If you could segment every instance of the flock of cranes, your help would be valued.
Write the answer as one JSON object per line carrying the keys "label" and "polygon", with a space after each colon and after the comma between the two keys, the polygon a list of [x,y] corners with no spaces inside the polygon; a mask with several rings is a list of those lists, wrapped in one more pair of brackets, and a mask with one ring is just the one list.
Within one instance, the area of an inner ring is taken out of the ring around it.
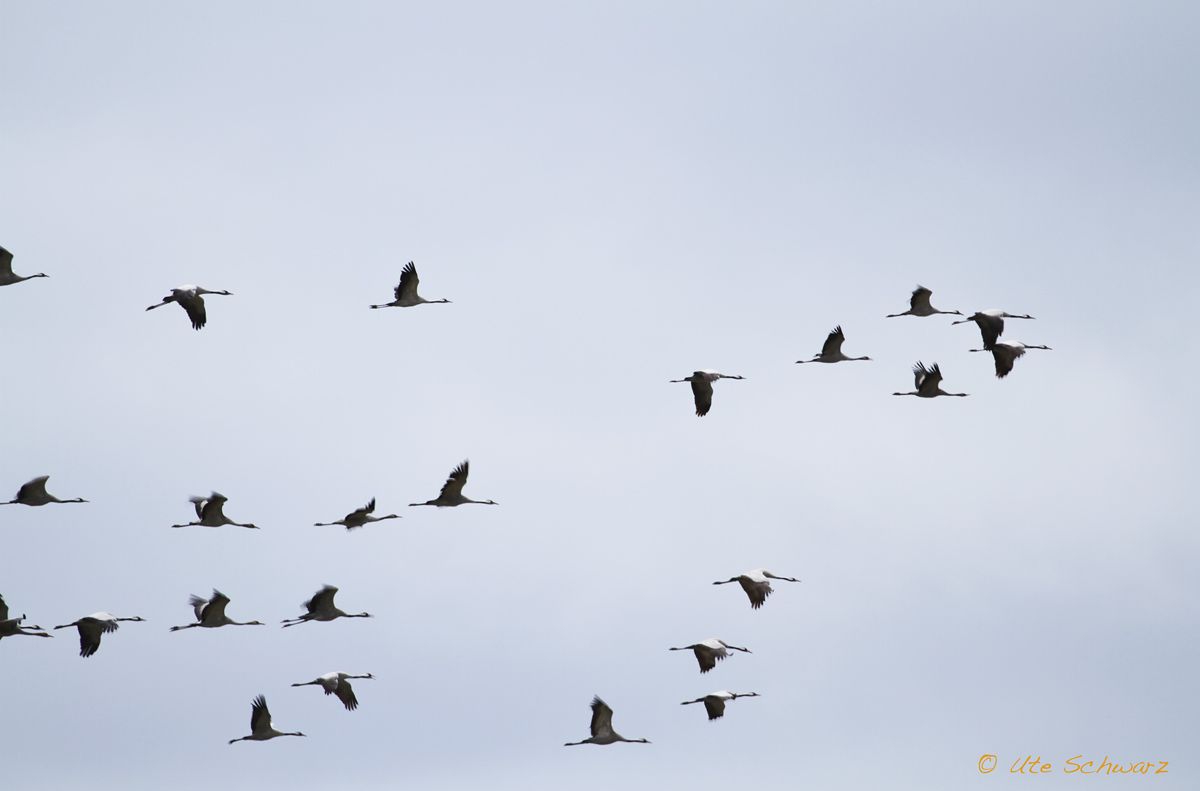
{"label": "flock of cranes", "polygon": [[[208,323],[204,295],[232,296],[232,292],[225,290],[211,290],[200,286],[188,284],[175,288],[159,302],[147,307],[147,312],[170,304],[177,304],[185,311],[195,330],[201,329]],[[390,303],[369,305],[373,309],[392,307],[410,307],[423,304],[450,303],[449,299],[425,299],[417,293],[419,279],[414,262],[410,261],[403,269],[400,281],[394,290],[394,299]],[[0,287],[16,284],[32,279],[49,277],[44,273],[22,276],[14,274],[12,267],[13,253],[0,246]]]}
{"label": "flock of cranes", "polygon": [[[983,310],[951,324],[974,322],[982,334],[982,348],[969,351],[990,351],[993,355],[997,378],[1003,378],[1011,372],[1014,361],[1022,356],[1027,349],[1050,349],[1045,346],[998,340],[1004,331],[1004,319],[1033,319],[1031,315],[1010,313],[1000,310]],[[771,580],[799,582],[796,578],[777,575],[764,569],[756,569],[726,580],[717,580],[714,585],[738,583],[746,594],[753,609],[761,608],[773,591]],[[591,737],[568,745],[590,744],[605,745],[620,742],[649,743],[644,739],[626,739],[612,729],[612,709],[598,697],[592,700]],[[691,383],[696,415],[701,417],[710,413],[713,397],[713,384],[720,379],[742,380],[746,377],[704,369],[671,383]],[[947,392],[941,388],[942,374],[939,364],[927,365],[919,361],[913,367],[915,390],[907,392],[896,392],[892,395],[931,398],[942,396],[964,397],[969,394]],[[749,649],[731,645],[720,639],[712,638],[687,646],[670,648],[671,651],[692,650],[702,673],[707,673],[734,651],[750,653]],[[870,356],[852,357],[841,351],[846,338],[842,326],[838,325],[828,334],[820,351],[807,360],[797,360],[796,364],[871,361]],[[703,703],[710,721],[723,717],[727,703],[742,697],[759,697],[757,692],[744,693],[721,690],[690,701],[682,701],[682,705]],[[942,314],[963,316],[959,310],[940,310],[931,306],[931,289],[919,286],[911,293],[909,310],[885,318],[905,316],[927,317]]]}
{"label": "flock of cranes", "polygon": [[[1028,349],[1049,349],[1045,346],[1001,340],[1007,318],[1028,320],[1034,317],[997,310],[979,311],[952,324],[975,323],[981,333],[982,347],[971,352],[992,352],[997,377],[1004,378]],[[195,622],[170,627],[170,632],[228,626],[263,626],[264,621],[235,621],[225,613],[231,598],[214,589],[208,599],[193,594],[187,602],[194,612]],[[76,628],[80,639],[80,657],[90,657],[100,649],[102,635],[116,633],[121,622],[143,622],[142,616],[119,617],[99,611],[53,629]],[[304,603],[304,613],[279,622],[286,628],[309,622],[327,622],[342,618],[373,618],[368,612],[348,613],[335,606],[338,587],[326,584]],[[174,303],[184,310],[196,331],[207,324],[205,295],[233,295],[229,292],[188,285],[176,288],[146,311]],[[197,519],[171,528],[232,526],[258,530],[258,525],[234,521],[223,513],[228,498],[215,491],[206,497],[190,497]],[[795,578],[757,569],[711,584],[739,584],[754,610],[761,608],[773,592],[772,581],[801,582]],[[474,500],[463,494],[471,468],[465,460],[450,473],[436,498],[409,506],[455,507],[466,504],[498,505],[494,500]],[[647,739],[626,739],[612,728],[613,710],[597,696],[591,701],[590,737],[565,746],[588,744],[605,745],[621,742],[649,743]],[[375,679],[372,673],[356,674],[334,671],[310,681],[293,683],[291,687],[320,686],[327,695],[335,695],[347,711],[355,711],[359,704],[350,680]],[[734,652],[751,653],[750,649],[713,638],[668,650],[693,652],[702,675],[709,672]],[[706,416],[712,408],[713,384],[720,379],[742,380],[746,377],[700,369],[671,383],[691,383],[696,416]],[[942,391],[942,373],[938,364],[917,363],[913,369],[915,390],[892,395],[931,398],[941,396],[964,397],[968,394]],[[264,741],[283,736],[306,736],[302,733],[276,730],[264,696],[259,694],[252,703],[251,734],[228,741]],[[412,261],[404,267],[392,302],[368,306],[372,309],[450,302],[446,299],[428,300],[418,294],[419,277]],[[43,506],[50,504],[89,502],[83,498],[59,499],[45,489],[49,476],[42,475],[23,484],[7,505]],[[819,353],[796,364],[868,361],[872,358],[847,356],[842,350],[846,337],[840,324],[829,333]],[[54,637],[40,625],[25,625],[26,616],[10,617],[8,604],[0,596],[0,639],[19,636]],[[332,522],[315,522],[316,526],[343,526],[348,532],[371,523],[402,518],[395,513],[375,517],[376,501],[373,497],[367,504]],[[722,719],[727,703],[739,698],[758,697],[759,693],[721,690],[684,702],[680,705],[703,704],[709,720]],[[932,291],[919,285],[911,294],[909,310],[886,317],[949,315],[964,316],[960,311],[935,309],[930,302]],[[12,254],[0,247],[0,287],[47,275],[18,276],[12,272]]]}
{"label": "flock of cranes", "polygon": [[[171,525],[172,528],[234,526],[252,529],[260,529],[256,524],[235,522],[224,514],[224,506],[228,499],[225,495],[214,491],[208,497],[194,496],[189,498],[197,517],[195,521]],[[411,503],[410,507],[426,506],[453,507],[465,504],[499,505],[495,500],[474,500],[462,494],[469,475],[469,460],[464,460],[450,474],[436,498],[421,503]],[[20,486],[14,499],[0,504],[9,505],[43,506],[49,504],[86,503],[90,501],[82,498],[60,499],[46,492],[46,484],[50,476],[46,475],[34,478]],[[376,501],[373,497],[368,504],[348,514],[342,519],[327,523],[314,523],[314,526],[345,526],[349,531],[369,523],[401,518],[396,513],[377,517],[372,515],[376,506]]]}
{"label": "flock of cranes", "polygon": [[[204,295],[220,295],[229,296],[233,294],[226,290],[211,290],[191,284],[172,289],[170,294],[162,298],[160,302],[147,307],[147,312],[171,303],[178,304],[187,314],[195,330],[201,330],[207,323],[207,316]],[[391,307],[410,307],[422,304],[449,303],[448,299],[427,300],[417,293],[419,279],[414,262],[410,261],[403,269],[400,281],[394,290],[394,300],[390,303],[369,305],[371,309]],[[47,277],[43,274],[34,275],[27,277],[19,277],[12,274],[11,268],[12,254],[0,247],[0,285],[7,285],[36,277]]]}
{"label": "flock of cranes", "polygon": [[[591,703],[592,715],[590,726],[591,737],[577,742],[568,742],[563,746],[575,746],[585,744],[607,745],[619,742],[650,743],[645,739],[626,739],[612,729],[612,709],[596,695]],[[749,599],[752,609],[760,609],[773,591],[770,580],[801,582],[795,578],[776,575],[765,569],[755,569],[729,579],[714,581],[713,586],[738,582]],[[670,647],[669,651],[692,651],[697,661],[701,675],[714,669],[717,663],[731,656],[730,651],[753,653],[747,648],[733,645],[717,638],[710,638],[691,645],[680,647]],[[738,693],[720,690],[693,700],[682,701],[681,705],[704,703],[710,721],[723,717],[726,702],[741,697],[758,697],[758,692]]]}
{"label": "flock of cranes", "polygon": [[[169,631],[176,632],[194,628],[266,625],[259,620],[235,621],[225,613],[230,597],[214,589],[210,598],[191,595],[189,602],[196,622],[170,627]],[[54,629],[76,628],[80,638],[80,657],[88,658],[99,650],[102,636],[117,631],[120,623],[145,621],[141,616],[118,617],[106,612],[97,612]],[[146,308],[148,312],[168,304],[177,304],[184,310],[196,331],[207,325],[206,295],[232,296],[228,290],[212,290],[193,285],[184,285],[174,289],[159,302]],[[303,604],[305,611],[299,616],[281,621],[284,628],[315,621],[326,622],[341,618],[372,618],[370,612],[348,613],[335,606],[337,587],[325,585]],[[234,521],[224,514],[227,496],[214,491],[207,497],[194,496],[189,499],[197,515],[194,521],[171,525],[172,528],[233,526],[259,530],[258,525]],[[410,506],[454,507],[465,504],[498,505],[494,500],[474,500],[462,494],[469,475],[469,461],[463,461],[450,474],[436,498]],[[335,695],[348,711],[356,710],[359,704],[350,679],[375,679],[374,674],[352,674],[334,671],[309,682],[294,683],[292,687],[320,685],[327,695]],[[281,736],[306,736],[300,732],[285,732],[275,728],[264,696],[260,695],[252,702],[251,735],[229,740],[230,744],[240,741],[264,741]],[[15,497],[3,505],[43,506],[54,503],[87,503],[83,498],[61,499],[48,493],[46,486],[49,476],[44,474],[20,486]],[[448,299],[427,300],[418,294],[418,276],[414,262],[409,262],[404,268],[392,302],[370,308],[407,307],[431,303],[449,303]],[[54,637],[41,626],[24,624],[26,616],[10,618],[7,604],[0,595],[0,638],[21,636]],[[401,518],[397,515],[373,516],[377,502],[373,497],[368,504],[333,522],[313,524],[317,526],[339,525],[351,531],[370,523]],[[12,271],[12,253],[0,247],[0,287],[47,275],[17,276]]]}
{"label": "flock of cranes", "polygon": [[[977,312],[951,324],[976,323],[982,336],[982,348],[968,350],[974,352],[992,352],[997,377],[1002,379],[1012,372],[1014,362],[1025,354],[1028,349],[1050,350],[1049,346],[1028,344],[1017,341],[999,341],[1005,327],[1005,319],[1034,319],[1030,315],[1009,313],[1002,310],[991,309]],[[706,369],[696,371],[690,376],[669,382],[674,383],[690,382],[692,388],[696,416],[706,416],[712,408],[713,383],[721,379],[745,379],[740,375],[729,375]],[[941,389],[942,373],[937,363],[927,366],[919,360],[913,368],[915,390],[906,392],[894,392],[893,395],[932,398],[940,396],[966,397],[968,393],[951,393]],[[807,360],[797,360],[796,364],[815,363],[835,363],[853,361],[871,361],[869,356],[849,357],[842,351],[845,335],[842,326],[838,325],[828,334],[820,351]],[[886,318],[905,316],[925,317],[942,314],[963,316],[959,310],[938,310],[930,304],[931,290],[920,285],[911,293],[909,310],[896,314],[888,314]]]}

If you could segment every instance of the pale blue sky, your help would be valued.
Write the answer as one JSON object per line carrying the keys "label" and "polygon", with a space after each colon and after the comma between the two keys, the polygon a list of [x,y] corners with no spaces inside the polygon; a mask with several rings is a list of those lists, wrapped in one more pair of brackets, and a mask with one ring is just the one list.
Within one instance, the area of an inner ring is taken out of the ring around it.
{"label": "pale blue sky", "polygon": [[[1187,3],[233,3],[0,3],[0,240],[21,272],[51,276],[0,290],[4,370],[0,496],[37,474],[90,505],[0,509],[5,551],[0,589],[14,610],[47,627],[98,610],[140,616],[83,661],[72,634],[0,642],[6,685],[0,719],[6,789],[394,788],[720,788],[735,783],[830,789],[1000,789],[1020,780],[976,772],[978,756],[1171,760],[1156,789],[1196,788],[1197,614],[1197,342],[1187,319],[1200,293],[1197,8]],[[974,329],[943,318],[890,319],[920,282],[943,309],[1001,308],[1039,318],[1010,324],[1007,337],[1046,345],[997,382]],[[223,589],[235,618],[278,622],[326,582],[340,586],[339,605],[375,620],[167,633],[190,618],[187,595]],[[192,515],[186,497],[216,489],[229,497],[227,513],[264,529],[168,530]],[[194,333],[181,310],[143,311],[181,282],[235,292],[209,300],[209,327]],[[754,613],[739,590],[709,583],[761,565],[799,578]],[[613,705],[617,730],[655,744],[561,748],[585,736],[593,693]],[[501,506],[413,510],[468,456],[471,494]],[[358,684],[358,712],[291,684],[333,669],[377,674]],[[705,676],[671,647],[715,636],[753,648]],[[686,386],[666,383],[705,366],[748,377],[719,384],[710,416],[694,418]],[[914,360],[940,361],[954,400],[899,399]],[[278,725],[310,737],[237,745],[256,694],[266,694]],[[425,294],[454,304],[375,312],[412,258]],[[317,527],[372,498],[406,518],[354,532]],[[867,363],[799,367],[837,323]],[[678,703],[720,688],[761,692],[714,723]],[[1035,783],[1042,790],[1076,786],[1058,772]]]}

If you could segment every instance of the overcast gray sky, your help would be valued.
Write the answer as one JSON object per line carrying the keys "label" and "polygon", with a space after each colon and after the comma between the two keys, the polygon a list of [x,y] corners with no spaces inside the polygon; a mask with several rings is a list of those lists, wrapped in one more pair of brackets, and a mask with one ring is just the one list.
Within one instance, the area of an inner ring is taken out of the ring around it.
{"label": "overcast gray sky", "polygon": [[[1200,294],[1197,7],[1186,2],[804,3],[21,3],[0,1],[0,244],[14,252],[16,272],[51,276],[0,290],[4,383],[0,495],[43,473],[55,493],[90,505],[1,509],[0,590],[15,612],[47,627],[99,610],[140,616],[83,661],[72,633],[0,643],[3,787],[15,789],[468,788],[720,788],[735,782],[817,789],[960,789],[1016,786],[1006,766],[1028,752],[1055,763],[1038,789],[1077,787],[1060,770],[1068,757],[1171,761],[1155,788],[1197,788],[1197,761],[1197,340],[1188,319]],[[944,317],[891,319],[921,282],[943,309],[1029,311],[1037,321],[1010,323],[1006,337],[1051,345],[996,381],[975,330]],[[340,586],[339,605],[376,619],[182,632],[189,593],[227,592],[232,617],[277,623],[326,582]],[[235,292],[209,299],[209,327],[194,333],[180,309],[143,310],[182,282]],[[739,589],[709,584],[759,566],[802,578],[753,612]],[[371,673],[354,714],[297,683],[333,669]],[[227,494],[227,514],[264,529],[168,530],[191,517],[189,494]],[[617,730],[654,744],[562,748],[586,735],[592,694],[613,705]],[[411,510],[469,456],[469,494],[501,506]],[[715,636],[752,648],[701,678],[691,658],[665,649]],[[408,259],[417,261],[425,296],[454,303],[378,312]],[[706,366],[748,378],[718,383],[712,413],[698,420],[679,377]],[[310,737],[239,745],[254,695],[265,693],[278,726]],[[899,399],[917,359],[940,362],[954,399]],[[372,498],[405,518],[353,532],[316,527]],[[713,723],[680,702],[719,689],[760,692]],[[797,367],[839,323],[859,364]],[[981,754],[997,753],[1002,769],[984,778],[975,767]]]}

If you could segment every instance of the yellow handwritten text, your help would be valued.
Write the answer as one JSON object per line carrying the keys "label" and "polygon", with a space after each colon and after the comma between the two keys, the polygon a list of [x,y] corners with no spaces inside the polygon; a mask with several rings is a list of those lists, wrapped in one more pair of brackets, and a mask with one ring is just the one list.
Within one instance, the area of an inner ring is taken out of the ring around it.
{"label": "yellow handwritten text", "polygon": [[1107,755],[1098,763],[1092,760],[1083,760],[1084,756],[1080,754],[1067,759],[1063,770],[1063,774],[1103,774],[1107,775],[1130,774],[1138,774],[1143,775],[1168,773],[1168,761],[1132,761],[1127,763],[1111,761]]}
{"label": "yellow handwritten text", "polygon": [[[1058,773],[1087,776],[1098,775],[1160,775],[1169,773],[1169,761],[1161,760],[1113,761],[1107,754],[1100,760],[1087,759],[1083,754],[1077,754],[1067,759],[1061,766]],[[1014,775],[1042,775],[1056,772],[1053,762],[1043,760],[1042,756],[1030,753],[1017,758],[1009,765],[1008,772]],[[980,774],[991,774],[996,768],[1000,758],[994,753],[984,753],[978,760],[977,767]]]}

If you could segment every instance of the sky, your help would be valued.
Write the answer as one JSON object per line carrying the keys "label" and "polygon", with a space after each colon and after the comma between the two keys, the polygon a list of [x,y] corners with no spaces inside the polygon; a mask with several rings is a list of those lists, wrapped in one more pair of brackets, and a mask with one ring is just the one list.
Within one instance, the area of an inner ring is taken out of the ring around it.
{"label": "sky", "polygon": [[[1197,6],[1183,2],[395,3],[0,3],[0,238],[18,273],[50,276],[0,289],[3,364],[0,495],[46,473],[53,493],[89,504],[0,508],[0,590],[14,612],[48,628],[99,610],[135,616],[85,661],[71,631],[1,641],[3,786],[11,789],[624,788],[763,786],[834,789],[1078,788],[1066,760],[1169,761],[1155,788],[1197,788],[1198,615],[1196,341],[1188,316],[1200,292]],[[942,317],[892,319],[919,282],[941,309],[1029,312],[1036,321],[1009,321],[1004,337],[1044,345],[997,381],[974,326]],[[193,620],[187,597],[218,588],[231,597],[230,616],[273,625],[167,632]],[[340,586],[339,606],[376,616],[278,629],[324,583]],[[208,299],[209,325],[195,333],[180,309],[143,310],[184,282],[234,293]],[[737,587],[709,584],[758,567],[795,577],[755,612]],[[188,496],[223,492],[228,516],[263,528],[168,529],[193,517]],[[652,745],[582,746],[594,693],[612,705],[616,730]],[[353,714],[301,683],[330,670],[366,673]],[[749,648],[702,677],[691,657],[666,649],[715,636]],[[416,509],[469,457],[468,495],[501,505]],[[747,377],[717,383],[711,414],[696,418],[687,385],[667,383],[704,367]],[[899,398],[915,361],[940,362],[952,399]],[[265,694],[277,726],[309,737],[240,744],[254,696]],[[409,259],[419,266],[422,295],[452,303],[379,311]],[[714,722],[680,703],[719,689],[760,692]],[[352,532],[321,526],[370,500],[402,518]],[[837,324],[860,363],[801,366]],[[1007,771],[1028,753],[1053,765],[1034,781]],[[983,776],[977,762],[992,753],[1000,768]]]}

